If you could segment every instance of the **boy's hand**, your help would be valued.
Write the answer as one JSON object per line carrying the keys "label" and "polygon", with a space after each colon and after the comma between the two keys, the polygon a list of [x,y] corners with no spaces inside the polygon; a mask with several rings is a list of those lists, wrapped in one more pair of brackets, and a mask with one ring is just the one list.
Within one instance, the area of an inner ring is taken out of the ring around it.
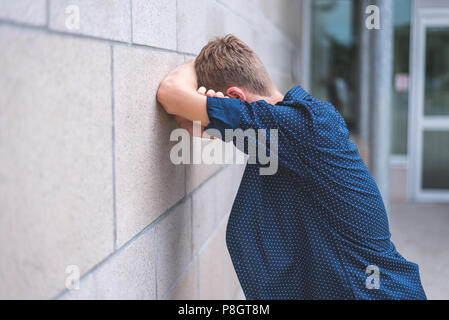
{"label": "boy's hand", "polygon": [[191,121],[199,121],[203,126],[207,126],[210,123],[207,112],[207,100],[205,96],[197,92],[198,89],[196,75],[194,65],[194,60],[193,60],[179,66],[168,74],[160,84],[157,93],[157,100],[164,108],[167,113],[174,115],[176,115]]}
{"label": "boy's hand", "polygon": [[221,92],[216,92],[213,90],[212,89],[208,90],[204,87],[200,87],[197,91],[199,94],[210,97],[224,98],[228,98],[230,97],[226,96]]}

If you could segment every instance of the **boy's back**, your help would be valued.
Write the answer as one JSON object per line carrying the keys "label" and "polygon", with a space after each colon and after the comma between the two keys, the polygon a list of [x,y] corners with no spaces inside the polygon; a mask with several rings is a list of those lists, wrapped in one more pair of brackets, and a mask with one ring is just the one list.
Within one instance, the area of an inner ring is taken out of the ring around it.
{"label": "boy's back", "polygon": [[425,294],[421,286],[417,265],[407,261],[398,253],[390,239],[388,220],[379,190],[359,155],[357,148],[351,141],[343,119],[332,105],[313,98],[298,86],[289,91],[283,101],[274,106],[260,100],[251,104],[234,99],[208,98],[207,109],[211,122],[208,128],[215,128],[222,132],[226,129],[277,129],[279,137],[278,154],[280,165],[276,175],[259,175],[259,164],[248,164],[230,216],[227,231],[227,246],[247,299],[425,299]]}

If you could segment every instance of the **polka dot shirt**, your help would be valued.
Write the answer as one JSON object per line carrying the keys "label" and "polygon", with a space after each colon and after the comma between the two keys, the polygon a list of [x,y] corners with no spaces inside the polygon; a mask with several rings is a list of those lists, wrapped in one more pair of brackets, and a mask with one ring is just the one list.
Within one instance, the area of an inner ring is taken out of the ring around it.
{"label": "polka dot shirt", "polygon": [[[345,122],[333,105],[317,100],[297,85],[289,91],[282,102],[271,105],[264,101],[249,103],[234,99],[208,98],[206,107],[211,122],[206,129],[218,129],[224,138],[225,129],[278,129],[277,155],[279,163],[278,172],[273,175],[260,175],[260,166],[257,162],[247,165],[227,226],[226,242],[235,269],[247,299],[427,299],[420,281],[418,266],[402,257],[391,243],[387,214],[377,186],[361,158],[355,145],[350,141]],[[271,148],[267,142],[267,152]]]}

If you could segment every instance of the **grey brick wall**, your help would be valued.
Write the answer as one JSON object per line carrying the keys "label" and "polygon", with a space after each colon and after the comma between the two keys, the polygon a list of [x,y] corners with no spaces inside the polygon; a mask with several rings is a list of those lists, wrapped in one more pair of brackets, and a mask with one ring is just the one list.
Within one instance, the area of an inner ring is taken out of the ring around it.
{"label": "grey brick wall", "polygon": [[[234,299],[243,297],[225,245],[226,222],[243,173],[243,165],[173,165],[169,159],[170,143],[169,134],[177,125],[156,102],[155,94],[160,81],[171,69],[196,55],[211,37],[232,33],[242,38],[260,55],[277,85],[285,91],[294,83],[292,61],[298,59],[299,19],[299,1],[245,0],[0,0],[0,298],[77,299]],[[68,30],[65,23],[67,5],[78,5],[80,14],[80,30]],[[67,266],[79,266],[81,279],[79,290],[66,290]],[[203,140],[203,144],[220,142]]]}

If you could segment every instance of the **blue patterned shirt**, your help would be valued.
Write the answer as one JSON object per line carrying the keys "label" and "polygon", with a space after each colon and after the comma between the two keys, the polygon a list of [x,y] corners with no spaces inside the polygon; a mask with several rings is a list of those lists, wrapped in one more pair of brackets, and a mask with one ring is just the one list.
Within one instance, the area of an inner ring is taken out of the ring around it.
{"label": "blue patterned shirt", "polygon": [[278,129],[277,155],[279,160],[279,168],[275,175],[259,175],[260,164],[248,164],[246,169],[229,218],[226,234],[226,243],[235,269],[247,299],[426,299],[420,279],[418,266],[402,257],[391,243],[387,214],[378,188],[359,154],[356,146],[350,141],[345,122],[333,105],[316,99],[298,86],[291,89],[282,101],[273,106],[264,101],[249,103],[234,99],[207,98],[207,107],[210,123],[206,129],[215,128],[225,136],[225,129]]}

